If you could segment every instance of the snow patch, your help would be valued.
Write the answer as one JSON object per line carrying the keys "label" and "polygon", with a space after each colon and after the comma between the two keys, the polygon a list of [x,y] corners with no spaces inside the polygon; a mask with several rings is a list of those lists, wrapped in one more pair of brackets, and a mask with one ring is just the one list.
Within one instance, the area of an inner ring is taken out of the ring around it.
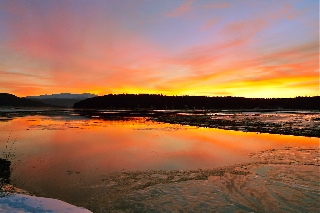
{"label": "snow patch", "polygon": [[10,194],[10,195],[0,198],[0,212],[7,213],[34,213],[34,212],[41,213],[49,212],[52,213],[75,213],[73,212],[82,213],[90,213],[92,212],[84,208],[74,206],[65,202],[55,199],[50,198],[38,197],[28,195],[20,194]]}

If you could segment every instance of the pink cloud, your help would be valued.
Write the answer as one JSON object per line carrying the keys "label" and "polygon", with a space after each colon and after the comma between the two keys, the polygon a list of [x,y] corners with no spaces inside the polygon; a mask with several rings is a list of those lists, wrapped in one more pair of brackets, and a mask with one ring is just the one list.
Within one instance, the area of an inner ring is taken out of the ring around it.
{"label": "pink cloud", "polygon": [[[158,72],[153,68],[157,66],[157,58],[161,57],[162,53],[160,48],[143,37],[137,34],[119,26],[114,18],[105,14],[103,19],[94,15],[95,12],[88,8],[83,17],[76,14],[70,14],[67,10],[63,10],[59,7],[55,7],[51,8],[50,13],[41,19],[39,19],[35,8],[20,8],[21,5],[13,5],[13,8],[19,8],[20,13],[16,18],[8,21],[7,24],[10,33],[9,39],[6,44],[9,51],[25,63],[34,63],[33,70],[29,69],[28,72],[38,75],[45,73],[51,83],[60,87],[60,90],[70,91],[75,90],[90,90],[99,86],[105,88],[111,87],[115,90],[118,88],[133,86],[139,83]],[[89,20],[85,16],[90,16]],[[19,82],[23,82],[21,77]],[[37,86],[37,81],[33,83]]]}
{"label": "pink cloud", "polygon": [[[11,90],[23,95],[30,91],[34,94],[61,92],[79,92],[98,91],[102,93],[147,92],[178,94],[201,94],[211,90],[217,91],[221,94],[231,94],[235,92],[227,89],[242,86],[244,90],[248,90],[251,86],[259,86],[268,85],[272,82],[281,82],[284,78],[295,79],[295,85],[312,85],[317,76],[318,56],[319,52],[316,48],[320,44],[310,38],[306,43],[288,43],[268,46],[269,40],[269,32],[275,24],[283,20],[298,19],[302,14],[290,5],[283,4],[279,7],[271,7],[258,13],[242,19],[223,19],[223,13],[211,15],[211,11],[204,8],[218,9],[232,7],[228,4],[214,4],[202,6],[192,1],[184,1],[165,17],[174,17],[183,16],[192,12],[192,18],[181,22],[177,19],[175,24],[182,23],[181,27],[188,27],[190,34],[170,37],[161,24],[169,24],[170,19],[157,20],[159,25],[155,26],[149,23],[137,30],[123,19],[134,17],[107,13],[101,8],[83,7],[79,13],[74,12],[73,4],[53,4],[45,14],[40,14],[42,10],[35,5],[31,6],[21,4],[21,2],[7,1],[11,3],[1,7],[9,14],[5,20],[0,20],[5,30],[5,38],[1,44],[0,87],[15,88]],[[186,38],[188,42],[182,42],[179,48],[165,46],[170,38],[178,43]],[[151,17],[158,17],[164,14],[159,12],[158,16]],[[150,34],[157,35],[150,39]],[[279,39],[270,38],[273,42]],[[162,35],[167,38],[162,40]],[[189,44],[189,39],[193,45]]]}
{"label": "pink cloud", "polygon": [[180,6],[176,8],[172,11],[166,14],[166,17],[177,17],[189,12],[191,9],[192,3],[193,5],[193,0],[183,0]]}
{"label": "pink cloud", "polygon": [[203,6],[204,8],[209,9],[220,9],[227,8],[231,7],[231,4],[229,3],[218,3],[212,2],[214,3],[207,4]]}
{"label": "pink cloud", "polygon": [[207,20],[205,24],[203,25],[201,29],[203,30],[207,30],[211,28],[219,22],[221,20],[218,18],[213,18],[208,20]]}

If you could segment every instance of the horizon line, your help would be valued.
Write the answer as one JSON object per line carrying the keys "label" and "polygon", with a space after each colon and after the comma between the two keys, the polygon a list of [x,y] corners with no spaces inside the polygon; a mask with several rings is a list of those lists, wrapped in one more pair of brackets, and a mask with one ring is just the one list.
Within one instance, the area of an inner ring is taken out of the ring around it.
{"label": "horizon line", "polygon": [[76,93],[65,92],[61,93],[45,94],[37,95],[17,96],[17,95],[10,93],[3,93],[6,94],[11,94],[21,98],[26,98],[29,96],[33,96],[38,97],[46,95],[48,96],[53,95],[67,94],[76,95],[83,95],[87,94],[94,95],[97,97],[102,97],[108,95],[158,95],[170,97],[183,97],[187,96],[194,97],[226,97],[239,98],[258,99],[279,99],[290,98],[309,97],[320,97],[320,95],[312,96],[308,95],[291,97],[252,97],[238,96],[224,95],[226,96],[220,95],[211,96],[207,95],[168,95],[160,93],[111,93],[99,95],[92,93],[88,92],[80,93]]}

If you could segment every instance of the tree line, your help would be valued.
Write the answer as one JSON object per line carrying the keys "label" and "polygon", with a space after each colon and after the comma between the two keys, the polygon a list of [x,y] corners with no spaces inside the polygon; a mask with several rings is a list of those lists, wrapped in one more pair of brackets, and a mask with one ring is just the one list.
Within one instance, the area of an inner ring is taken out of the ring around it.
{"label": "tree line", "polygon": [[79,108],[86,109],[259,109],[307,109],[320,110],[320,96],[308,97],[284,98],[255,98],[233,97],[218,97],[196,96],[168,96],[153,94],[111,94],[103,96],[95,97],[83,100],[74,104],[74,108],[81,109]]}
{"label": "tree line", "polygon": [[0,93],[0,107],[49,107],[51,106],[44,103],[38,101],[32,100],[25,98],[18,97],[14,95],[6,93]]}

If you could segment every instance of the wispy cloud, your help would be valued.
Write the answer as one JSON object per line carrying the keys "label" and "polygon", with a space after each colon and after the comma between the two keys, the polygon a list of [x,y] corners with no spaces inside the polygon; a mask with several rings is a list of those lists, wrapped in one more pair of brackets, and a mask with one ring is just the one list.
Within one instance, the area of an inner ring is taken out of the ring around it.
{"label": "wispy cloud", "polygon": [[96,1],[92,2],[82,1],[31,1],[0,1],[0,90],[23,95],[59,92],[73,92],[120,93],[124,92],[178,94],[195,94],[218,95],[225,94],[243,96],[267,95],[268,91],[283,91],[273,95],[285,95],[296,94],[297,88],[305,94],[317,94],[315,88],[318,81],[318,63],[319,48],[318,14],[313,4],[288,1],[274,1],[272,5],[267,1],[179,1],[134,2],[129,6],[118,1]]}
{"label": "wispy cloud", "polygon": [[205,4],[203,7],[203,8],[210,9],[222,9],[231,7],[231,3],[222,3],[212,2],[214,3]]}
{"label": "wispy cloud", "polygon": [[177,17],[187,13],[192,9],[192,5],[194,1],[195,0],[183,0],[181,4],[176,8],[172,11],[165,14],[168,17]]}
{"label": "wispy cloud", "polygon": [[206,21],[206,22],[202,27],[203,30],[207,30],[211,28],[215,25],[220,21],[220,19],[215,17],[215,18],[210,19]]}

